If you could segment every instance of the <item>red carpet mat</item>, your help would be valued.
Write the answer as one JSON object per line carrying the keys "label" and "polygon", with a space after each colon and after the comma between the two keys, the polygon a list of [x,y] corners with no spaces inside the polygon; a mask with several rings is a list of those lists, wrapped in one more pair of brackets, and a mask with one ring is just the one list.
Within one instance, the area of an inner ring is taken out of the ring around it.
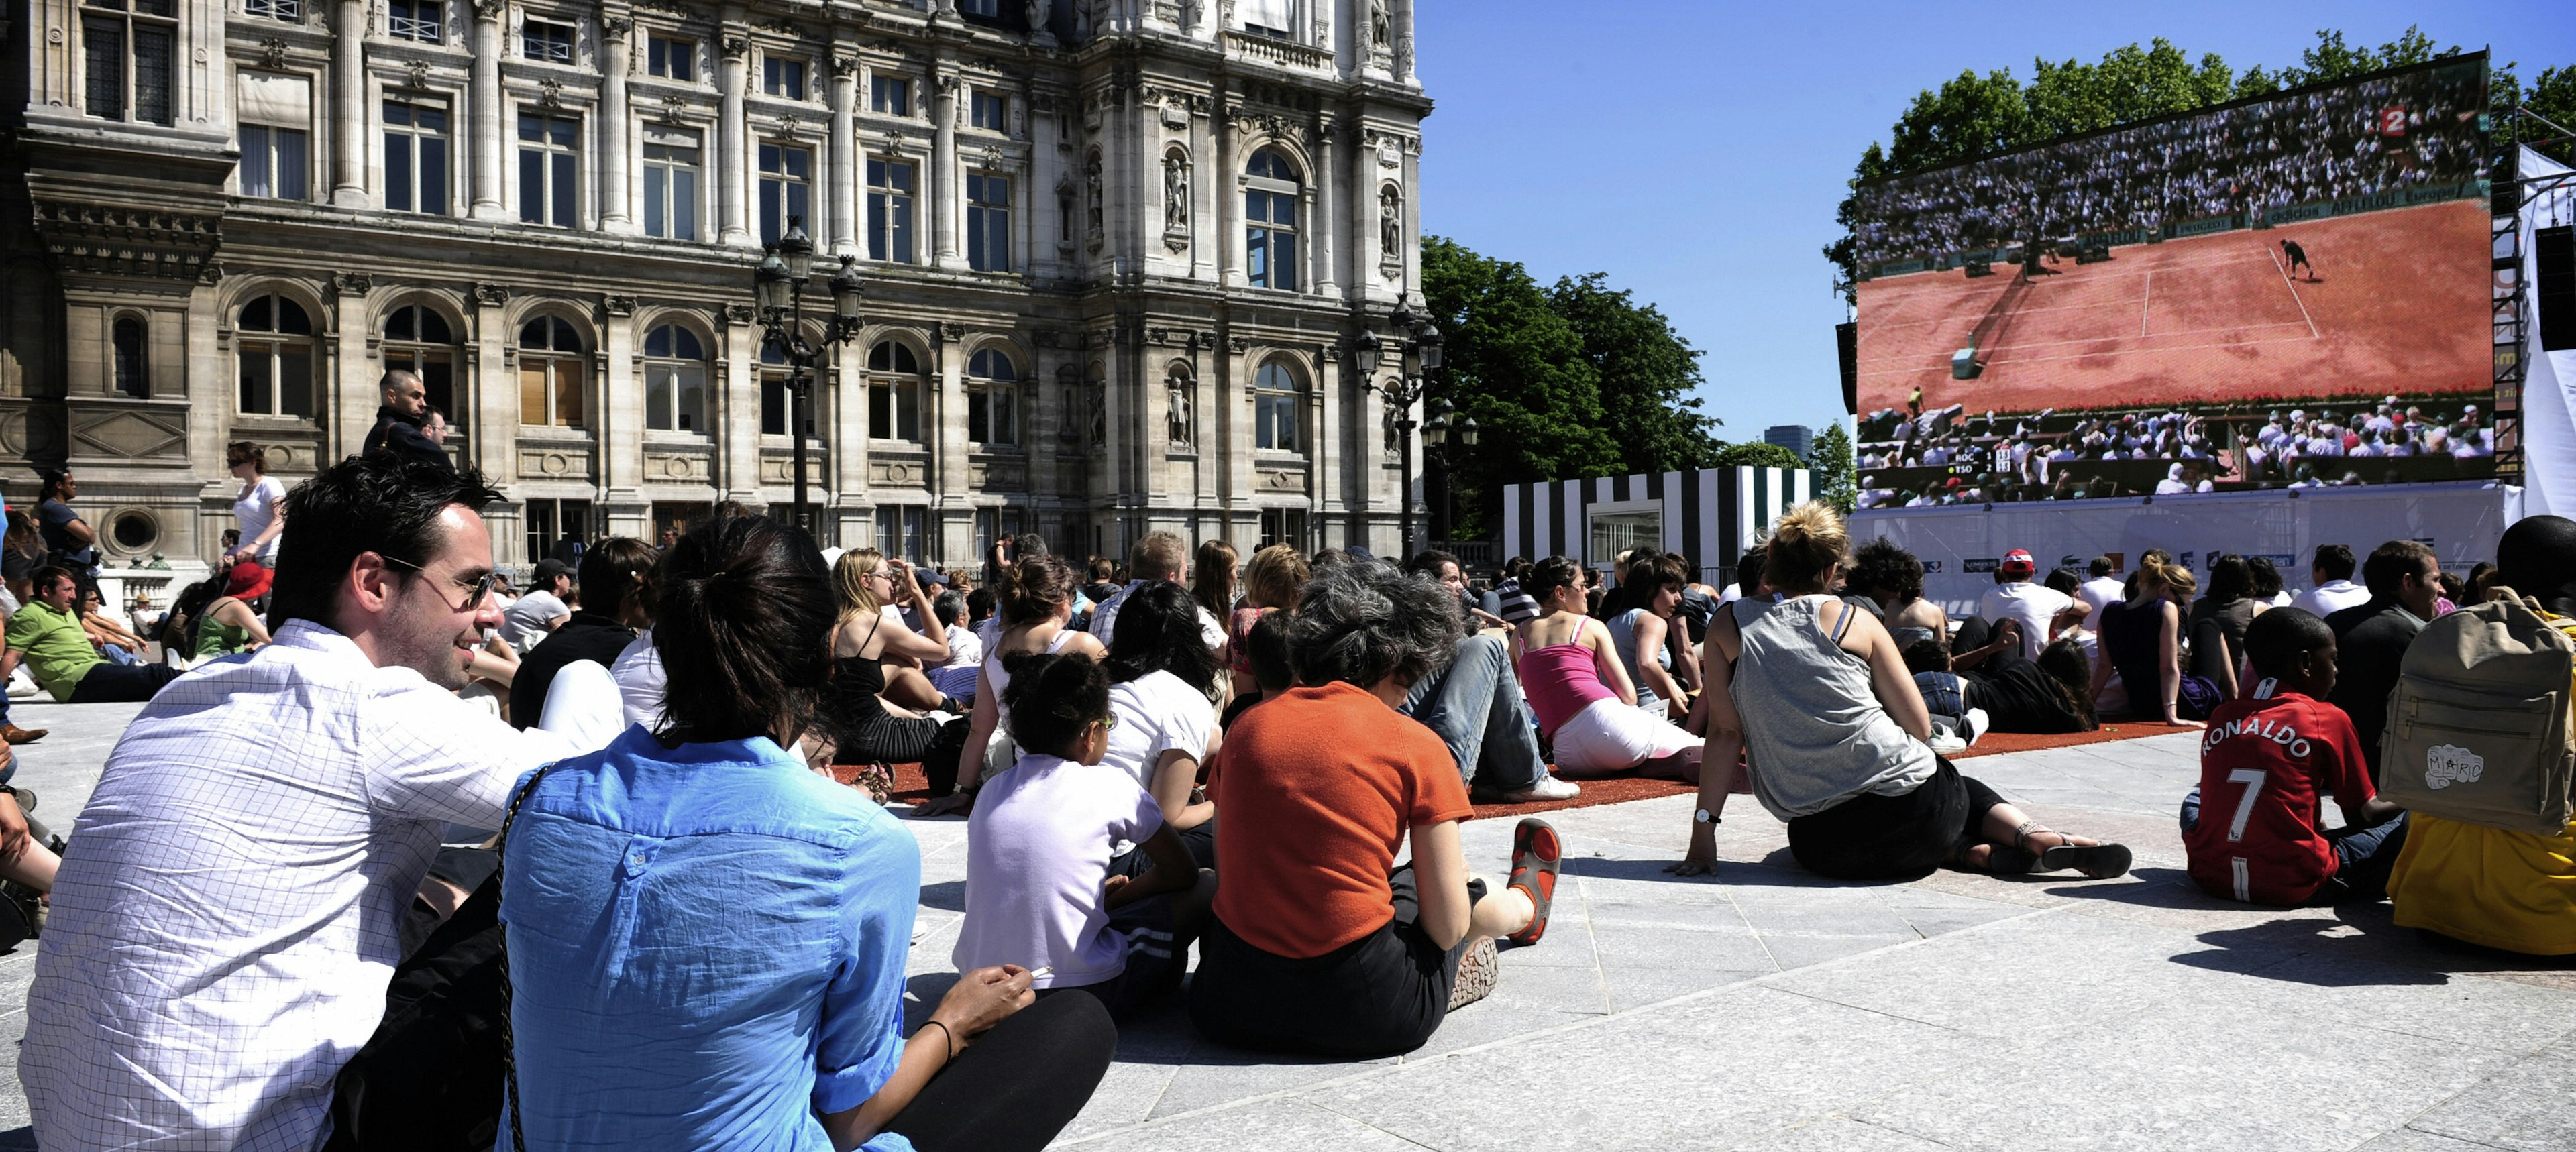
{"label": "red carpet mat", "polygon": [[[1518,804],[1477,804],[1473,819],[1515,818],[1541,813],[1696,792],[1696,787],[1679,781],[1628,777],[1579,780],[1583,794],[1568,800]],[[2046,735],[1990,732],[1970,748],[1951,757],[1954,761],[1989,755],[2029,751],[2156,736],[2197,729],[2154,722],[2117,721],[2092,732]],[[914,805],[928,798],[928,784],[920,764],[894,764],[895,786],[893,802]],[[846,784],[856,769],[845,765],[835,773]]]}

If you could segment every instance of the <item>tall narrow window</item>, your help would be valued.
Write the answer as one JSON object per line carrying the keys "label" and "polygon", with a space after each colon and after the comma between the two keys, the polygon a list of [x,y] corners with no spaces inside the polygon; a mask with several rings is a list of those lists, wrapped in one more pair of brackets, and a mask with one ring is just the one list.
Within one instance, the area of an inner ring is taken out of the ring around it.
{"label": "tall narrow window", "polygon": [[870,112],[899,117],[911,117],[911,84],[907,78],[879,75],[871,77],[870,96]]}
{"label": "tall narrow window", "polygon": [[810,196],[811,152],[807,149],[763,142],[758,149],[761,239],[765,243],[776,243],[784,233],[787,217],[807,217]]}
{"label": "tall narrow window", "polygon": [[[763,435],[785,436],[789,434],[790,413],[793,407],[792,367],[783,352],[772,344],[764,344],[761,354],[761,431]],[[802,415],[807,434],[811,435],[815,414],[806,410]]]}
{"label": "tall narrow window", "polygon": [[970,96],[970,123],[973,128],[998,132],[1008,132],[1008,101],[1006,96],[981,90],[974,90]]}
{"label": "tall narrow window", "polygon": [[171,96],[176,36],[175,0],[133,0],[130,10],[125,0],[87,0],[81,20],[86,112],[93,117],[168,125],[173,123]]}
{"label": "tall narrow window", "polygon": [[568,322],[559,318],[541,317],[529,320],[521,329],[518,355],[522,424],[580,429],[584,426],[584,385],[586,374],[580,339]]}
{"label": "tall narrow window", "polygon": [[291,23],[300,23],[300,0],[245,0],[243,10],[247,16],[266,18]]}
{"label": "tall narrow window", "polygon": [[442,314],[424,305],[407,305],[394,309],[386,319],[383,354],[386,368],[409,368],[422,382],[428,403],[455,418],[456,411],[454,387],[455,341],[452,328]]}
{"label": "tall narrow window", "polygon": [[1011,267],[1009,177],[970,172],[967,177],[968,207],[967,218],[969,267],[979,271],[1009,271]]}
{"label": "tall narrow window", "polygon": [[297,129],[244,123],[239,127],[241,158],[239,171],[242,195],[250,197],[302,200],[309,197],[307,174],[307,132]]}
{"label": "tall narrow window", "polygon": [[1254,286],[1292,290],[1297,287],[1296,263],[1299,189],[1297,173],[1283,154],[1267,147],[1254,155],[1246,180],[1247,275]]}
{"label": "tall narrow window", "polygon": [[792,100],[807,100],[806,62],[800,59],[763,56],[763,91],[765,95]]}
{"label": "tall narrow window", "polygon": [[394,38],[429,43],[443,43],[443,0],[388,0],[388,33]]}
{"label": "tall narrow window", "polygon": [[1255,418],[1256,448],[1283,451],[1300,451],[1302,442],[1300,416],[1302,393],[1298,377],[1285,365],[1273,362],[1261,366],[1255,377]]}
{"label": "tall narrow window", "polygon": [[928,510],[920,506],[890,506],[881,506],[876,510],[878,550],[887,557],[901,556],[916,562],[924,559],[923,549]]}
{"label": "tall narrow window", "polygon": [[524,57],[531,60],[568,64],[574,61],[574,31],[571,25],[530,19],[523,22],[522,47]]}
{"label": "tall narrow window", "polygon": [[236,325],[237,409],[242,415],[311,418],[315,415],[313,326],[304,308],[283,296],[256,297],[241,308]]}
{"label": "tall narrow window", "polygon": [[1296,40],[1295,0],[1241,0],[1237,13],[1245,32],[1281,39]]}
{"label": "tall narrow window", "polygon": [[969,442],[986,445],[1008,445],[1017,443],[1017,378],[1015,365],[1006,353],[995,349],[986,349],[976,353],[969,362],[967,386]]}
{"label": "tall narrow window", "polygon": [[962,15],[998,18],[1000,14],[999,7],[999,0],[956,0],[956,9]]}
{"label": "tall narrow window", "polygon": [[692,331],[677,325],[666,324],[653,329],[644,342],[647,393],[646,428],[656,430],[703,433],[709,431],[705,417],[705,358],[701,342]]}
{"label": "tall narrow window", "polygon": [[913,214],[915,183],[915,167],[908,163],[872,157],[868,162],[868,246],[870,259],[904,263],[914,263]]}
{"label": "tall narrow window", "polygon": [[449,137],[447,109],[440,106],[409,104],[389,101],[384,104],[386,203],[387,209],[445,216],[449,211],[448,185]]}
{"label": "tall narrow window", "polygon": [[648,73],[652,76],[683,82],[694,81],[696,41],[690,39],[671,37],[653,32],[647,36]]}
{"label": "tall narrow window", "polygon": [[916,440],[920,438],[918,407],[921,370],[918,359],[909,347],[890,341],[874,345],[869,356],[869,435],[878,439]]}
{"label": "tall narrow window", "polygon": [[569,118],[522,112],[519,118],[519,153],[520,165],[519,208],[522,221],[563,227],[579,226],[577,173],[579,121]]}
{"label": "tall narrow window", "polygon": [[644,229],[647,235],[678,240],[697,240],[696,213],[699,201],[700,169],[699,135],[695,132],[649,125],[644,127]]}
{"label": "tall narrow window", "polygon": [[119,392],[134,397],[141,398],[149,396],[149,384],[146,372],[146,329],[142,320],[129,316],[117,319],[112,327],[114,385]]}

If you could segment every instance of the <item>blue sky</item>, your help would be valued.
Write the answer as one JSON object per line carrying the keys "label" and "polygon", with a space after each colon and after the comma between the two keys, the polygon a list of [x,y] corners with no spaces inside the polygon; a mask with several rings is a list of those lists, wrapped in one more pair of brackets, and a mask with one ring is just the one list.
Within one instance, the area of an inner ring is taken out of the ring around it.
{"label": "blue sky", "polygon": [[1595,270],[1662,309],[1703,354],[1704,396],[1728,440],[1757,439],[1770,424],[1819,425],[1842,414],[1832,327],[1846,316],[1818,250],[1837,236],[1832,213],[1860,150],[1886,132],[1915,93],[1969,68],[2009,67],[2026,80],[2033,56],[2095,60],[2112,48],[2162,35],[2192,55],[2215,51],[2237,68],[2293,64],[2318,27],[2342,28],[2348,40],[2378,45],[2417,23],[2440,45],[2492,48],[2527,80],[2544,66],[2576,64],[2576,4],[2565,0],[2486,0],[2473,4],[2142,4],[1813,2],[1754,6],[1680,1],[1417,0],[1419,73],[1439,108],[1425,126],[1422,227],[1493,257],[1521,261],[1542,281]]}

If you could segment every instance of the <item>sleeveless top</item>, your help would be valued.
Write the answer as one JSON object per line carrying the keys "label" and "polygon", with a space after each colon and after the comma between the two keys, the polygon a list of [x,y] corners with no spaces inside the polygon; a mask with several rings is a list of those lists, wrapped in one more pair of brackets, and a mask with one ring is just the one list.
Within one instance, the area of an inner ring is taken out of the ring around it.
{"label": "sleeveless top", "polygon": [[[861,732],[890,717],[881,698],[885,686],[881,655],[877,657],[854,656],[833,658],[834,674],[824,707],[849,733]],[[875,628],[884,626],[881,613],[877,618]],[[859,642],[863,649],[867,639]]]}
{"label": "sleeveless top", "polygon": [[227,598],[220,598],[202,609],[196,628],[195,650],[191,655],[200,659],[233,654],[244,651],[251,637],[248,628],[225,624],[212,616],[212,610]]}
{"label": "sleeveless top", "polygon": [[1590,705],[1602,699],[1616,699],[1616,693],[1601,682],[1593,652],[1579,643],[1570,642],[1525,650],[1517,670],[1532,711],[1544,734],[1551,735]]}
{"label": "sleeveless top", "polygon": [[[1641,608],[1632,608],[1613,617],[1607,624],[1614,642],[1614,646],[1636,690],[1639,709],[1659,718],[1667,712],[1665,701],[1649,687],[1641,674],[1641,665],[1637,658],[1635,633],[1639,620],[1648,610]],[[1669,645],[1659,645],[1654,654],[1654,663],[1669,673],[1672,667]]]}
{"label": "sleeveless top", "polygon": [[1838,646],[1854,615],[1847,605],[1835,635],[1819,627],[1819,607],[1834,598],[1810,594],[1771,606],[1743,629],[1741,658],[1731,689],[1754,765],[1753,790],[1764,807],[1783,821],[1822,812],[1860,794],[1905,795],[1933,776],[1938,764],[1930,747],[1904,730],[1877,700],[1866,661]]}
{"label": "sleeveless top", "polygon": [[[1007,738],[1009,711],[1004,695],[1011,678],[1010,674],[1004,667],[999,640],[1003,630],[997,630],[992,640],[987,644],[985,657],[981,667],[982,684],[978,691],[990,691],[995,705],[998,719],[997,733]],[[1046,643],[1045,652],[1051,654],[1058,652],[1077,632],[1066,624]]]}

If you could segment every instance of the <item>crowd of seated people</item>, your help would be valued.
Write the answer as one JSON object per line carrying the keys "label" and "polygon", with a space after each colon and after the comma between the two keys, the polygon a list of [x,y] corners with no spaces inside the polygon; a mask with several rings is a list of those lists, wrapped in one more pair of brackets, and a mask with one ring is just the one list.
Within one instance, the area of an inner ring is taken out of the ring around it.
{"label": "crowd of seated people", "polygon": [[[941,608],[928,572],[865,548],[835,553],[748,508],[725,507],[658,546],[612,537],[581,552],[573,608],[517,663],[506,709],[471,699],[501,617],[479,478],[388,454],[339,463],[291,493],[263,643],[178,674],[132,723],[78,824],[82,850],[59,857],[0,789],[0,878],[51,895],[21,1064],[40,1141],[86,1147],[145,1126],[232,1145],[309,1146],[384,1090],[387,974],[447,962],[475,923],[506,944],[513,1059],[458,1098],[541,1146],[741,1143],[1036,1150],[1053,1140],[1103,1077],[1121,1025],[1158,1008],[1223,1046],[1359,1059],[1411,1052],[1501,980],[1501,950],[1542,944],[1565,850],[1549,821],[1527,816],[1480,876],[1458,835],[1477,805],[1580,795],[1555,773],[1665,775],[1697,787],[1681,875],[1711,874],[1729,796],[1745,792],[1783,826],[1795,864],[1834,881],[1899,881],[1935,870],[2123,876],[2130,848],[2043,824],[1949,759],[1988,732],[2080,733],[2109,718],[2205,727],[2201,779],[2178,817],[2194,880],[2217,898],[2265,904],[2392,899],[2397,922],[2470,947],[2576,954],[2576,840],[2402,813],[2376,793],[2375,734],[2408,640],[2458,605],[2511,593],[2576,618],[2576,522],[2535,516],[2507,532],[2494,570],[2451,590],[2423,545],[2393,540],[2359,566],[2368,597],[2320,618],[2234,554],[2211,559],[2208,587],[2165,553],[2043,574],[2016,549],[1973,615],[1927,602],[1921,562],[1884,540],[1855,545],[1836,511],[1812,502],[1781,516],[1721,593],[1679,555],[1638,548],[1599,573],[1566,556],[1512,564],[1509,585],[1484,590],[1445,552],[1391,565],[1357,549],[1256,549],[1241,575],[1189,571],[1239,557],[1160,533],[1128,558],[1147,577],[1086,590],[1073,565],[1023,537],[975,579],[994,600],[970,697],[919,710],[892,699],[897,671],[944,665],[973,609]],[[939,794],[911,811],[966,818],[965,917],[950,955],[959,978],[908,1027],[903,999],[922,869],[915,840],[833,766],[919,760]],[[225,1043],[197,1025],[217,1005],[259,1042]],[[72,577],[40,569],[43,603],[73,603]],[[2352,576],[2348,550],[2321,549],[2312,575]],[[2125,712],[2101,709],[2107,679],[2125,688]]]}
{"label": "crowd of seated people", "polygon": [[1912,506],[2380,484],[2474,476],[2492,468],[2495,434],[2476,403],[2436,397],[2405,399],[2391,395],[2342,407],[2292,408],[2247,413],[2234,406],[2195,410],[2177,408],[2081,412],[2048,409],[2026,414],[1968,414],[1960,403],[1919,413],[1883,408],[1862,419],[1856,449],[1861,508]]}

